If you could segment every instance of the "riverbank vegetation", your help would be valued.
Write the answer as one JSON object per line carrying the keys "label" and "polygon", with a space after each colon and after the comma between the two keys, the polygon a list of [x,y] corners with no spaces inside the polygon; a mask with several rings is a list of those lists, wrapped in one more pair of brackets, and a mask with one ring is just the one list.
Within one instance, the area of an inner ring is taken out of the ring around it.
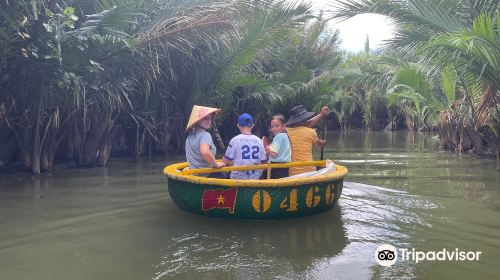
{"label": "riverbank vegetation", "polygon": [[[257,134],[265,134],[270,116],[277,112],[285,113],[297,103],[316,110],[328,104],[332,111],[327,120],[328,129],[383,129],[438,130],[442,148],[473,152],[479,155],[497,155],[500,147],[500,29],[498,1],[452,1],[428,0],[384,1],[380,0],[332,1],[331,9],[317,14],[308,2],[241,0],[178,0],[14,1],[0,0],[0,165],[14,164],[37,173],[50,171],[57,160],[76,166],[105,165],[113,155],[143,156],[183,152],[186,122],[193,104],[221,107],[224,111],[218,122],[223,139],[227,141],[237,133],[233,123],[239,113],[248,112],[255,116]],[[328,24],[331,19],[346,19],[362,13],[382,14],[392,19],[396,32],[394,37],[376,51],[370,49],[368,37],[364,52],[354,54],[339,50],[339,34]]]}

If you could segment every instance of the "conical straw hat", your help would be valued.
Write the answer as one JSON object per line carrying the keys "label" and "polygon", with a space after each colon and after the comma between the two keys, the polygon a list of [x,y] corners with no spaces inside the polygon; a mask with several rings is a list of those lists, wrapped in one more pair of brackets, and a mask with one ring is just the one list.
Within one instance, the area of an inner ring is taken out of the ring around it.
{"label": "conical straw hat", "polygon": [[187,125],[186,130],[187,131],[191,129],[197,122],[208,115],[212,114],[213,113],[219,113],[222,109],[194,105]]}

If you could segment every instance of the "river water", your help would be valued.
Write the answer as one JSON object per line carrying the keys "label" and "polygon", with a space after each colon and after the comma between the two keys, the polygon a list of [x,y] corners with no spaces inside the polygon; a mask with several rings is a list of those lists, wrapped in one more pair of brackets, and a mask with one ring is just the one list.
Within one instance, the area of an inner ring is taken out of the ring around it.
{"label": "river water", "polygon": [[[67,169],[39,176],[22,173],[0,175],[0,280],[19,279],[195,279],[415,279],[498,279],[500,275],[500,176],[494,160],[440,151],[437,139],[431,134],[400,132],[369,132],[354,131],[330,134],[325,156],[350,169],[337,209],[320,215],[284,221],[238,221],[201,217],[179,211],[168,196],[166,181],[162,174],[163,165],[183,158],[137,162],[126,158],[113,158],[107,168],[81,169]],[[478,261],[419,261],[399,259],[392,267],[379,266],[375,259],[375,250],[381,244],[391,244],[397,248],[420,251],[481,251]]]}

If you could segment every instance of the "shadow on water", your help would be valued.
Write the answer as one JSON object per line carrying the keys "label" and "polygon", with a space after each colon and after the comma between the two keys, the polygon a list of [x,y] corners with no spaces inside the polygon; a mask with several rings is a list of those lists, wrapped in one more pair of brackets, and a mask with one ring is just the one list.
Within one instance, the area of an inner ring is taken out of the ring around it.
{"label": "shadow on water", "polygon": [[332,258],[340,254],[348,242],[342,219],[342,209],[336,209],[320,215],[290,220],[266,221],[226,220],[198,216],[182,212],[178,212],[178,219],[183,221],[176,224],[179,233],[169,239],[168,244],[162,248],[162,258],[156,266],[157,271],[155,279],[166,279],[174,276],[189,279],[201,274],[212,279],[220,278],[241,279],[263,279],[276,277],[293,278],[311,274],[310,270],[314,263],[323,258]]}

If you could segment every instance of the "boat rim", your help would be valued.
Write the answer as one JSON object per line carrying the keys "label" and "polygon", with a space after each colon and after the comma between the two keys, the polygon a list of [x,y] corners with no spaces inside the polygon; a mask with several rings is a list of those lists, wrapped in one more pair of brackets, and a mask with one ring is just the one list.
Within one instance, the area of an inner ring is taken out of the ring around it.
{"label": "boat rim", "polygon": [[[214,185],[232,187],[253,187],[257,188],[264,187],[284,187],[297,186],[306,184],[323,183],[342,179],[347,175],[348,171],[346,167],[336,164],[336,170],[325,174],[301,178],[264,179],[258,180],[232,179],[226,179],[210,178],[188,174],[183,174],[182,170],[188,166],[187,161],[182,163],[177,163],[166,166],[163,172],[168,177],[180,181],[204,185]],[[222,170],[213,169],[213,172],[219,172]]]}

